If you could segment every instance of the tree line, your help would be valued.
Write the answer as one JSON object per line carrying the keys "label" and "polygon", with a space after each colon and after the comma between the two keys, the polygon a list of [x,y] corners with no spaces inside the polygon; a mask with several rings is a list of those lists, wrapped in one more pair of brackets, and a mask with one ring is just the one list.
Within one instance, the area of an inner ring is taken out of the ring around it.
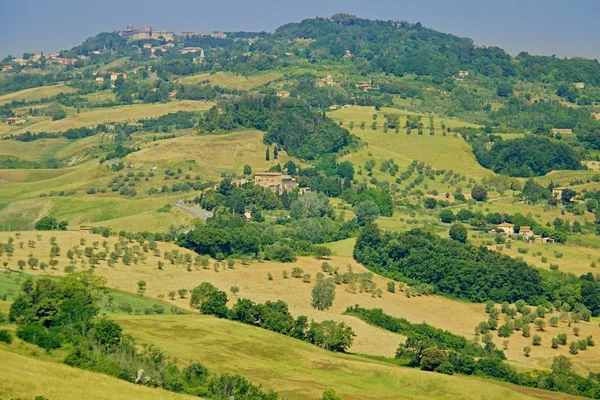
{"label": "tree line", "polygon": [[513,302],[523,299],[530,304],[542,304],[549,301],[562,300],[573,306],[581,303],[595,315],[600,315],[600,282],[591,273],[578,278],[573,275],[539,270],[530,266],[526,262],[509,257],[488,249],[484,246],[478,247],[455,240],[441,238],[418,228],[405,233],[382,232],[374,223],[364,227],[358,237],[354,250],[354,258],[373,271],[397,280],[413,279],[417,281],[434,285],[437,291],[444,295],[476,302],[488,301]]}

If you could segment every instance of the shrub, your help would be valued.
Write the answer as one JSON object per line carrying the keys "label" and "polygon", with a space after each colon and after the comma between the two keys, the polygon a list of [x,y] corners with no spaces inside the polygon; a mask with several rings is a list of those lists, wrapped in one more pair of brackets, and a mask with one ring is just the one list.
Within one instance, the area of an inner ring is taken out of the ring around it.
{"label": "shrub", "polygon": [[448,360],[448,358],[445,352],[439,349],[435,348],[426,348],[422,353],[421,358],[419,364],[422,369],[428,371],[433,371],[444,363]]}
{"label": "shrub", "polygon": [[11,344],[12,342],[12,334],[6,329],[1,329],[0,332],[0,342],[5,342],[3,343]]}

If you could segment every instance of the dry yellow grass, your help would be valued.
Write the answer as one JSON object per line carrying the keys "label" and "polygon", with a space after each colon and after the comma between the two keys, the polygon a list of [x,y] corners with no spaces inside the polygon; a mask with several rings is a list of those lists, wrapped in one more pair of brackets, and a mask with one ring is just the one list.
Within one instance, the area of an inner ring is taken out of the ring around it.
{"label": "dry yellow grass", "polygon": [[[382,298],[374,297],[367,293],[349,293],[344,285],[338,286],[333,307],[326,311],[317,311],[310,306],[311,292],[316,274],[321,271],[321,261],[306,257],[299,258],[296,263],[254,262],[248,266],[236,265],[234,269],[225,269],[215,272],[212,266],[209,270],[194,269],[190,272],[183,266],[175,266],[167,262],[163,270],[158,270],[156,263],[163,258],[148,255],[148,260],[137,265],[108,267],[104,262],[95,269],[96,273],[106,277],[108,286],[130,292],[136,292],[138,280],[147,281],[146,295],[154,298],[182,288],[190,289],[207,280],[228,293],[232,286],[240,287],[239,297],[251,299],[258,302],[282,300],[288,304],[293,315],[305,315],[317,321],[328,320],[344,321],[358,333],[351,352],[392,357],[404,337],[369,325],[356,318],[340,314],[348,307],[357,304],[366,308],[381,308],[389,315],[405,318],[414,323],[424,322],[472,339],[475,326],[488,318],[483,305],[453,300],[439,296],[406,297],[402,292],[391,293],[384,291]],[[534,332],[542,336],[542,346],[533,346],[531,357],[527,358],[523,356],[523,347],[531,344],[531,338],[525,338],[517,331],[509,339],[507,357],[518,369],[549,368],[553,357],[561,354],[568,355],[568,348],[562,347],[556,350],[550,347],[551,339],[559,333],[567,333],[569,342],[576,339],[567,323],[561,322],[557,328],[549,327],[543,332]],[[62,267],[69,262],[64,256],[68,248],[78,245],[81,237],[86,238],[88,247],[92,242],[107,240],[111,247],[116,238],[105,239],[99,236],[76,232],[56,232],[55,235],[62,250],[61,266],[57,271],[47,270],[49,274],[62,275]],[[16,248],[11,267],[16,268],[16,260],[26,259],[30,252],[39,257],[40,261],[47,261],[50,247],[49,242],[50,233],[45,232],[41,242],[37,242],[35,249],[27,249],[28,239],[36,240],[36,232],[23,232],[21,238],[15,242],[24,241],[24,249]],[[600,345],[581,352],[572,359],[577,370],[586,376],[589,371],[600,372]],[[332,257],[329,263],[344,272],[349,264],[356,273],[368,271],[348,257]],[[313,284],[303,283],[301,279],[283,279],[282,270],[290,271],[296,265],[311,275]],[[600,329],[597,321],[576,323],[581,330],[580,337],[591,335],[600,339]],[[388,279],[375,275],[374,280],[378,287],[385,289]],[[161,253],[177,248],[174,244],[160,243]],[[188,307],[188,300],[177,298],[171,302],[183,308]],[[9,233],[0,233],[0,242],[6,242]],[[497,346],[502,347],[504,338],[494,337]],[[235,296],[229,295],[231,304],[237,301]],[[271,281],[266,278],[269,272],[275,278]],[[178,249],[186,254],[189,250]]]}
{"label": "dry yellow grass", "polygon": [[183,84],[194,84],[208,80],[212,86],[213,85],[236,90],[249,90],[281,78],[283,74],[279,72],[270,72],[246,77],[228,72],[218,72],[214,74],[208,74],[208,73],[191,76],[179,79],[177,82]]}
{"label": "dry yellow grass", "polygon": [[43,98],[51,97],[55,96],[60,93],[72,93],[76,91],[76,89],[69,87],[65,85],[54,85],[52,86],[45,86],[22,90],[17,92],[15,92],[0,96],[0,105],[8,103],[14,100],[23,101],[30,101],[39,100]]}
{"label": "dry yellow grass", "polygon": [[0,385],[0,398],[6,399],[19,398],[26,398],[31,399],[37,396],[43,396],[49,399],[79,400],[84,399],[96,399],[101,400],[118,399],[191,399],[192,397],[130,383],[105,375],[78,369],[54,362],[43,361],[10,352],[5,349],[9,347],[2,344],[0,348],[0,357],[2,361],[2,381]]}
{"label": "dry yellow grass", "polygon": [[18,130],[12,133],[19,134],[26,131],[37,132],[43,131],[50,132],[57,132],[69,129],[96,125],[101,123],[125,121],[133,121],[143,118],[149,118],[179,111],[193,111],[208,110],[213,104],[206,102],[185,100],[156,104],[139,104],[106,108],[96,109],[78,114],[70,115],[63,119],[57,121],[53,121],[49,118],[45,118],[34,124]]}
{"label": "dry yellow grass", "polygon": [[[170,167],[182,162],[193,160],[194,170],[198,171],[203,179],[220,179],[222,173],[242,173],[243,166],[247,164],[251,166],[254,172],[265,171],[278,163],[282,164],[291,159],[284,151],[280,151],[278,160],[265,160],[265,153],[267,146],[263,142],[264,133],[257,131],[240,131],[222,135],[196,136],[188,136],[162,141],[158,146],[148,148],[131,154],[126,158],[138,166],[144,165],[149,167],[156,166]],[[293,160],[298,164],[298,160]]]}

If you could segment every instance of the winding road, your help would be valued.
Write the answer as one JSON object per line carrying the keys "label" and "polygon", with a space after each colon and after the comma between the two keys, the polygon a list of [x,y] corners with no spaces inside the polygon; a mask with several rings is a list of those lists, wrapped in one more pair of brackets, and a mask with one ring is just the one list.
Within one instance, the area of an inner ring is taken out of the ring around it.
{"label": "winding road", "polygon": [[179,202],[172,203],[172,205],[183,210],[187,212],[196,218],[200,218],[204,220],[205,220],[210,217],[212,217],[213,213],[209,211],[205,210],[201,208],[184,205],[186,204],[181,201],[177,201]]}

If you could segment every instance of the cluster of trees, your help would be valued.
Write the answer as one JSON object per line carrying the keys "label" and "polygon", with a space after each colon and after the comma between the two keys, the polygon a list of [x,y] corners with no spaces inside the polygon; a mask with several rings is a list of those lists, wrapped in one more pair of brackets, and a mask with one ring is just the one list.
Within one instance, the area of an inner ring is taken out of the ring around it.
{"label": "cluster of trees", "polygon": [[574,308],[577,304],[582,304],[594,315],[600,315],[600,281],[595,278],[593,274],[586,274],[578,278],[574,275],[539,270],[518,259],[514,259],[483,247],[475,247],[461,240],[445,239],[419,229],[400,234],[387,232],[382,233],[376,225],[372,224],[363,228],[357,240],[354,250],[354,259],[378,273],[396,280],[412,279],[434,285],[439,292],[445,295],[477,302],[487,301],[514,302],[521,299],[530,304],[541,304],[548,301],[562,300]]}
{"label": "cluster of trees", "polygon": [[303,159],[312,160],[327,154],[336,153],[353,143],[354,139],[347,130],[330,120],[324,115],[313,112],[303,101],[289,98],[283,99],[273,96],[249,96],[227,102],[222,105],[222,111],[216,106],[204,114],[200,120],[198,127],[200,132],[211,133],[222,131],[229,131],[243,127],[260,130],[266,132],[264,140],[268,144],[276,143],[284,149],[290,155]]}
{"label": "cluster of trees", "polygon": [[54,217],[50,216],[45,216],[36,222],[35,227],[36,230],[47,231],[53,230],[66,231],[68,226],[68,222],[64,220],[61,221]]}
{"label": "cluster of trees", "polygon": [[340,197],[345,201],[354,206],[358,206],[362,203],[369,201],[376,204],[379,212],[379,215],[389,217],[393,215],[394,207],[393,200],[390,191],[386,188],[377,188],[362,186],[355,188],[349,188],[342,193]]}
{"label": "cluster of trees", "polygon": [[290,208],[291,218],[280,218],[274,223],[253,221],[249,223],[244,216],[239,214],[232,215],[228,207],[220,207],[215,210],[213,217],[207,219],[205,224],[199,224],[190,232],[180,235],[177,241],[179,245],[193,250],[200,254],[210,255],[214,258],[221,259],[230,256],[277,260],[283,262],[290,262],[296,259],[297,254],[310,255],[315,251],[315,245],[351,237],[359,231],[357,220],[339,221],[328,218],[331,209],[325,196],[307,193],[291,203]]}
{"label": "cluster of trees", "polygon": [[290,312],[287,304],[281,300],[273,302],[268,301],[263,304],[258,304],[248,299],[240,299],[228,310],[227,305],[228,298],[225,292],[219,290],[208,282],[204,282],[190,292],[190,307],[199,310],[202,314],[214,315],[220,318],[226,318],[272,331],[314,344],[331,351],[344,352],[351,346],[355,335],[352,329],[342,322],[328,321],[319,322],[309,321],[305,315],[294,319]]}
{"label": "cluster of trees", "polygon": [[[473,143],[473,151],[479,163],[483,166],[490,169],[499,174],[520,177],[527,177],[544,175],[553,170],[574,170],[583,169],[579,157],[573,148],[563,143],[546,138],[533,136],[527,136],[521,139],[503,140],[499,137],[482,135]],[[493,144],[488,151],[488,140],[492,140]]]}
{"label": "cluster of trees", "polygon": [[95,292],[101,289],[102,280],[82,271],[59,279],[42,278],[35,281],[28,279],[23,283],[21,291],[10,308],[9,320],[17,324],[17,336],[27,342],[33,343],[47,350],[57,349],[67,343],[70,350],[64,362],[72,366],[110,375],[134,383],[163,388],[170,391],[215,399],[232,396],[248,400],[276,400],[279,396],[273,392],[266,392],[239,375],[217,375],[198,363],[193,362],[181,371],[175,360],[169,357],[160,349],[154,346],[144,346],[141,352],[132,337],[124,334],[121,326],[108,318],[98,318],[99,308],[96,302]]}

